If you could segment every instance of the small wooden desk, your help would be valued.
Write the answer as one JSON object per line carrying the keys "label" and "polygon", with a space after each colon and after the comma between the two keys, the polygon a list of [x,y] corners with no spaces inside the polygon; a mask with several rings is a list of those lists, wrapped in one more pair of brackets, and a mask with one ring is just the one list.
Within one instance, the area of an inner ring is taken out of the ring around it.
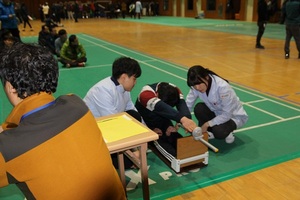
{"label": "small wooden desk", "polygon": [[[147,150],[147,143],[158,139],[158,135],[154,132],[138,121],[129,115],[125,112],[116,114],[97,118],[96,119],[97,121],[104,120],[108,120],[108,119],[120,116],[125,115],[131,119],[137,126],[143,126],[147,131],[127,138],[121,139],[117,141],[107,143],[107,146],[111,154],[116,153],[118,154],[118,160],[120,177],[124,188],[126,192],[126,188],[125,170],[124,166],[124,155],[126,151],[131,149],[136,148],[140,151],[140,158],[132,159],[132,160],[141,170],[142,181],[143,189],[143,196],[145,200],[150,199],[149,190],[147,162],[146,152]],[[130,159],[132,157],[128,156]],[[118,124],[115,125],[118,126]],[[100,129],[101,131],[101,126]]]}

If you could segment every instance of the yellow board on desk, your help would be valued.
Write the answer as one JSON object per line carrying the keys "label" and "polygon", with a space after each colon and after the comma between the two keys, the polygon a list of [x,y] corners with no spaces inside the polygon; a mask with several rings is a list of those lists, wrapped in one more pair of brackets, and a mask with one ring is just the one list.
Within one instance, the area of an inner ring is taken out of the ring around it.
{"label": "yellow board on desk", "polygon": [[119,116],[109,117],[105,119],[97,121],[98,126],[102,133],[104,139],[106,143],[108,143],[116,141],[136,135],[149,131],[147,128],[140,124],[135,122],[130,118],[124,114],[124,115]]}

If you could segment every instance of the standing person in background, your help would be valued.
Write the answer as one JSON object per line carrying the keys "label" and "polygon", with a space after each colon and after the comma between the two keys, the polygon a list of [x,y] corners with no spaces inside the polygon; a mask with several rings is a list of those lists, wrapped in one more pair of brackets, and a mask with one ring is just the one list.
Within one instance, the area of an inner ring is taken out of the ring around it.
{"label": "standing person in background", "polygon": [[149,14],[150,16],[154,16],[155,3],[152,1],[149,3]]}
{"label": "standing person in background", "polygon": [[131,18],[135,17],[135,3],[133,2],[131,2],[129,6],[129,14]]}
{"label": "standing person in background", "polygon": [[51,17],[55,23],[59,26],[63,26],[61,22],[62,12],[63,14],[63,8],[62,3],[61,5],[58,1],[57,3],[53,3],[51,7],[52,17]]}
{"label": "standing person in background", "polygon": [[122,1],[121,5],[121,9],[122,17],[124,20],[127,12],[127,5],[125,1]]}
{"label": "standing person in background", "polygon": [[74,18],[75,22],[78,22],[78,19],[80,11],[79,5],[78,1],[75,1],[74,6],[73,4]]}
{"label": "standing person in background", "polygon": [[69,1],[70,2],[66,2],[67,15],[69,20],[75,20],[74,17],[73,7],[74,7],[72,3]]}
{"label": "standing person in background", "polygon": [[153,15],[158,16],[159,14],[159,3],[157,2],[155,2],[154,7],[154,12],[155,14]]}
{"label": "standing person in background", "polygon": [[90,10],[90,13],[89,14],[91,18],[94,18],[95,16],[95,10],[96,10],[94,1],[92,0],[89,6]]}
{"label": "standing person in background", "polygon": [[[222,78],[212,71],[199,65],[189,68],[187,76],[187,85],[191,88],[187,96],[186,101],[188,107],[191,112],[194,107],[194,113],[203,132],[207,132],[210,139],[214,138],[219,139],[225,139],[225,142],[229,144],[234,142],[235,138],[233,131],[243,126],[248,121],[248,116],[235,92],[229,84],[228,81]],[[201,99],[202,101],[194,106],[197,99]]]}
{"label": "standing person in background", "polygon": [[[283,11],[281,8],[281,14],[279,22],[279,24],[284,24],[286,16],[285,17],[286,13],[283,13]],[[284,0],[282,4],[282,9],[284,7],[287,1],[290,1],[288,0]]]}
{"label": "standing person in background", "polygon": [[138,0],[137,0],[135,4],[135,19],[137,15],[138,19],[140,19],[141,18],[142,6],[141,2]]}
{"label": "standing person in background", "polygon": [[49,13],[50,8],[48,4],[48,2],[45,2],[44,6],[43,4],[42,6],[42,10],[44,15],[44,19],[50,18]]}
{"label": "standing person in background", "polygon": [[33,31],[32,27],[29,21],[29,16],[27,8],[24,2],[23,4],[22,2],[20,10],[23,21],[23,31],[25,31],[26,25],[27,24],[28,24],[31,30],[32,31]]}
{"label": "standing person in background", "polygon": [[20,41],[21,41],[20,34],[20,32],[18,28],[18,21],[16,17],[14,9],[15,9],[13,3],[12,4],[10,0],[2,0],[2,2],[0,2],[0,20],[2,23],[2,29],[4,29],[9,30],[14,37]]}
{"label": "standing person in background", "polygon": [[[14,184],[20,189],[27,199],[76,200],[125,200],[126,196],[119,177],[113,166],[109,151],[96,122],[92,114],[81,98],[73,94],[60,96],[56,99],[53,95],[56,91],[58,85],[59,71],[57,62],[51,53],[43,47],[21,43],[17,43],[10,48],[7,48],[0,53],[0,79],[7,97],[13,107],[11,112],[2,125],[0,129],[4,130],[0,135],[0,187],[4,187],[10,184]],[[69,113],[64,115],[61,113]]]}
{"label": "standing person in background", "polygon": [[39,8],[38,9],[40,17],[41,22],[44,22],[45,17],[43,11],[43,5],[41,4],[39,4]]}
{"label": "standing person in background", "polygon": [[284,48],[285,54],[285,59],[288,59],[290,56],[290,42],[292,37],[294,38],[298,52],[298,57],[300,60],[300,1],[298,0],[288,0],[283,4],[282,11],[282,15],[283,15],[285,19],[285,23],[286,35]]}
{"label": "standing person in background", "polygon": [[258,31],[256,39],[256,45],[255,47],[259,49],[264,49],[266,48],[262,45],[261,44],[261,39],[264,33],[267,22],[269,18],[269,13],[271,6],[271,1],[269,0],[258,0],[258,5],[257,9],[258,15],[258,22],[257,20]]}
{"label": "standing person in background", "polygon": [[20,10],[21,6],[19,2],[15,1],[14,4],[15,8],[15,12],[16,16],[19,21],[20,25],[23,21],[21,15],[21,14]]}
{"label": "standing person in background", "polygon": [[87,60],[86,56],[86,52],[84,48],[80,42],[79,44],[78,37],[77,39],[76,35],[71,35],[69,38],[63,45],[60,52],[60,62],[65,65],[64,66],[68,68],[73,67],[84,67]]}

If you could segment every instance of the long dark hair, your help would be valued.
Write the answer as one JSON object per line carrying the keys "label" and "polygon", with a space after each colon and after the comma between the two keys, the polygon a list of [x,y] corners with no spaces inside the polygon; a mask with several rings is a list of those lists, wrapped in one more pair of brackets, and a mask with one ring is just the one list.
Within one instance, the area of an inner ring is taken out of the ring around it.
{"label": "long dark hair", "polygon": [[189,68],[187,75],[187,85],[190,87],[203,83],[203,79],[207,79],[205,78],[210,75],[215,75],[223,79],[227,82],[229,81],[221,77],[214,72],[210,70],[199,65],[196,65]]}

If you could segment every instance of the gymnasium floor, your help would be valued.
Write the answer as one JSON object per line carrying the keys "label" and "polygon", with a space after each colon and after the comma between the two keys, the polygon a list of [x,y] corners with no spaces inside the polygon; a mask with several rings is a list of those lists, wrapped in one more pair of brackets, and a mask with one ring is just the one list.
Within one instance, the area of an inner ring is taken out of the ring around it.
{"label": "gymnasium floor", "polygon": [[[246,110],[249,116],[249,121],[244,127],[236,131],[236,140],[234,144],[229,145],[222,141],[212,140],[210,142],[221,150],[217,154],[210,151],[209,162],[208,166],[200,169],[196,169],[180,174],[176,174],[157,157],[151,152],[148,153],[149,176],[150,191],[151,199],[164,199],[239,176],[273,165],[300,157],[299,145],[300,137],[298,133],[297,124],[300,123],[300,107],[250,89],[232,83],[233,87],[243,103]],[[140,90],[145,84],[163,81],[171,82],[179,86],[186,96],[189,89],[186,84],[186,78],[187,68],[147,55],[98,39],[86,34],[78,34],[79,39],[86,49],[88,53],[88,61],[85,68],[75,68],[67,69],[60,67],[60,76],[58,89],[55,96],[67,93],[74,93],[82,97],[86,94],[87,90],[98,81],[110,75],[111,71],[111,64],[118,56],[129,56],[137,60],[140,64],[142,68],[142,75],[138,80],[136,85],[132,92],[132,99],[135,100]],[[126,172],[128,184],[127,186],[129,199],[142,199],[142,188],[138,178],[140,174],[138,170],[129,170]],[[0,189],[0,200],[20,200],[24,198],[15,186],[10,186],[5,188]],[[4,120],[11,108],[2,90],[0,91],[0,108],[1,112],[0,121]],[[38,39],[35,37],[27,37],[23,42],[33,42]]]}
{"label": "gymnasium floor", "polygon": [[[257,27],[256,23],[243,21],[231,20],[227,20],[205,19],[199,19],[195,20],[194,18],[170,17],[145,17],[141,20],[138,19],[138,23],[145,23],[170,26],[190,28],[197,29],[214,31],[245,35],[256,36],[257,32]],[[285,32],[284,25],[273,23],[268,23],[263,37],[277,39],[285,39]],[[126,18],[121,20],[136,22],[136,19]]]}

